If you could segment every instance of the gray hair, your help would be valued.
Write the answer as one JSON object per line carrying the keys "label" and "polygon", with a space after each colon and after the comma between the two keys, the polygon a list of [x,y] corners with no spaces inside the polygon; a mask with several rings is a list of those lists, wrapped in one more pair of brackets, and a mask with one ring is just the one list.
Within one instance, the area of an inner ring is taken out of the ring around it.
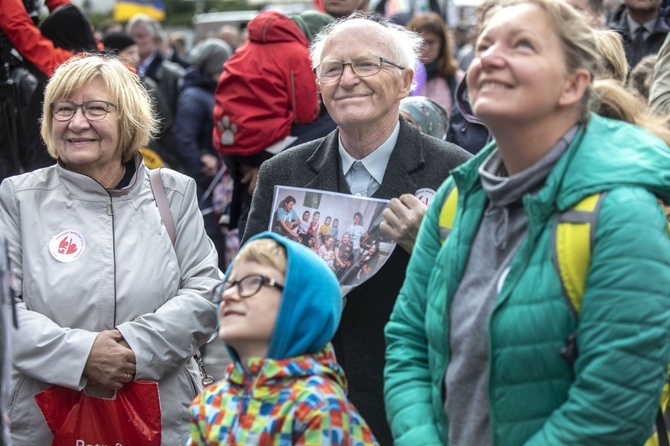
{"label": "gray hair", "polygon": [[374,14],[368,14],[361,11],[356,11],[349,16],[338,20],[326,26],[315,36],[310,48],[310,53],[313,68],[316,69],[321,61],[322,51],[328,38],[332,32],[340,28],[343,24],[352,20],[362,20],[378,24],[383,31],[381,34],[387,42],[392,54],[396,58],[395,62],[404,67],[413,69],[416,72],[417,63],[420,63],[419,56],[421,47],[423,40],[419,34],[404,27],[394,23],[389,20]]}
{"label": "gray hair", "polygon": [[134,27],[138,25],[145,25],[153,37],[157,36],[162,30],[160,23],[149,16],[144,14],[137,14],[131,17],[126,26],[126,32],[129,34]]}

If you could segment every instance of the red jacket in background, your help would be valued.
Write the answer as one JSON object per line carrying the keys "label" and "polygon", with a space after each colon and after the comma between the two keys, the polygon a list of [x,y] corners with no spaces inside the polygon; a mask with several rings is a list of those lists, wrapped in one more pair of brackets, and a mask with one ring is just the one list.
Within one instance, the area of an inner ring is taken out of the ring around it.
{"label": "red jacket in background", "polygon": [[312,70],[308,49],[309,41],[299,28],[290,18],[276,11],[264,11],[248,23],[249,38],[224,65],[225,70],[221,77],[215,93],[216,102],[213,114],[215,124],[213,133],[214,147],[220,152],[227,155],[252,156],[290,135],[292,123],[305,124],[313,122],[319,114],[318,96],[315,76]]}
{"label": "red jacket in background", "polygon": [[[14,47],[20,54],[48,77],[50,78],[57,67],[72,56],[72,52],[55,47],[52,41],[43,36],[28,14],[22,0],[0,0],[0,27]],[[59,6],[69,4],[70,0],[46,0],[47,7],[52,11]]]}

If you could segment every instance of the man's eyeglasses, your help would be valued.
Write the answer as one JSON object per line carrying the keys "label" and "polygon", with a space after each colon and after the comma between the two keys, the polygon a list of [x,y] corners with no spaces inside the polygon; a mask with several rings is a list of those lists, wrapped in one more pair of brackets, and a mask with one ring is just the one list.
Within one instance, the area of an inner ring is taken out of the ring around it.
{"label": "man's eyeglasses", "polygon": [[81,104],[77,104],[70,101],[58,101],[50,104],[53,116],[58,121],[68,121],[73,118],[78,108],[81,108],[85,118],[90,121],[98,121],[104,119],[111,108],[116,108],[116,105],[106,101],[87,101]]}
{"label": "man's eyeglasses", "polygon": [[237,286],[238,295],[242,298],[248,298],[258,293],[263,286],[268,286],[273,287],[283,292],[284,286],[275,282],[277,280],[261,275],[250,275],[236,281],[232,281],[226,280],[215,287],[212,293],[212,302],[218,305],[223,299],[223,294],[234,287]]}
{"label": "man's eyeglasses", "polygon": [[345,66],[349,65],[354,73],[359,77],[367,77],[375,75],[380,72],[384,63],[386,63],[402,70],[405,68],[382,57],[365,55],[354,59],[350,62],[346,63],[339,61],[326,61],[319,65],[316,70],[316,74],[320,83],[332,83],[337,81],[341,78]]}

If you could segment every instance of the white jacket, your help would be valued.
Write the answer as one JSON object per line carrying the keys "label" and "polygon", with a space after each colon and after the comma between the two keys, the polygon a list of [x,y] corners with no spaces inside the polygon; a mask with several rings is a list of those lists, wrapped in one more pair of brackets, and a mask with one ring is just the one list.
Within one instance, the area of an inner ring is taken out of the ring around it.
{"label": "white jacket", "polygon": [[219,278],[216,249],[206,235],[195,192],[196,186],[192,179],[166,169],[162,169],[162,178],[176,229],[176,242],[173,246],[163,225],[151,189],[147,170],[138,154],[135,160],[137,168],[129,187],[108,191],[91,178],[65,169],[58,165],[7,179],[0,185],[0,229],[7,237],[14,282],[13,287],[22,298],[18,305],[19,328],[13,338],[15,359],[9,410],[14,446],[51,444],[52,436],[32,396],[54,384],[80,390],[86,386],[88,379],[81,374],[98,332],[117,327],[136,355],[136,380],[158,381],[163,424],[162,445],[185,444],[188,433],[188,406],[200,389],[200,378],[192,356],[212,335],[217,325],[216,307],[209,301],[208,294]]}

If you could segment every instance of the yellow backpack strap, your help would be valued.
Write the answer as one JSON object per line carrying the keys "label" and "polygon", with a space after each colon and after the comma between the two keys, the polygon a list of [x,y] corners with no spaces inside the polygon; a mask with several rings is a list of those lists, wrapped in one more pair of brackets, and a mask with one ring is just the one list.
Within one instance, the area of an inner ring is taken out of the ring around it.
{"label": "yellow backpack strap", "polygon": [[458,195],[458,190],[456,186],[453,186],[451,190],[449,191],[440,211],[439,223],[440,240],[442,245],[445,242],[453,227],[454,222],[457,209]]}
{"label": "yellow backpack strap", "polygon": [[[670,424],[670,410],[668,410],[670,398],[670,365],[668,371],[668,377],[662,391],[659,410],[656,417],[655,424],[655,433],[645,442],[645,446],[666,446],[670,445],[670,439],[668,439],[668,430],[667,428]],[[658,203],[662,208],[668,221],[668,231],[670,235],[670,206],[666,205],[661,199],[658,199]],[[659,437],[658,432],[664,433],[666,434]]]}
{"label": "yellow backpack strap", "polygon": [[[553,257],[562,285],[564,294],[573,313],[578,316],[580,311],[595,237],[596,226],[599,210],[606,193],[598,193],[586,197],[571,209],[558,215],[554,230],[554,250]],[[670,446],[667,428],[669,389],[668,381],[665,382],[655,422],[655,433],[646,441],[645,446]],[[569,363],[573,363],[577,356],[575,331],[569,337],[562,353]],[[660,202],[669,218],[668,228],[670,233],[670,209]]]}
{"label": "yellow backpack strap", "polygon": [[606,193],[598,193],[586,197],[569,210],[558,214],[554,230],[553,256],[555,265],[558,272],[567,302],[576,316],[580,312],[589,267],[595,234],[598,210]]}

